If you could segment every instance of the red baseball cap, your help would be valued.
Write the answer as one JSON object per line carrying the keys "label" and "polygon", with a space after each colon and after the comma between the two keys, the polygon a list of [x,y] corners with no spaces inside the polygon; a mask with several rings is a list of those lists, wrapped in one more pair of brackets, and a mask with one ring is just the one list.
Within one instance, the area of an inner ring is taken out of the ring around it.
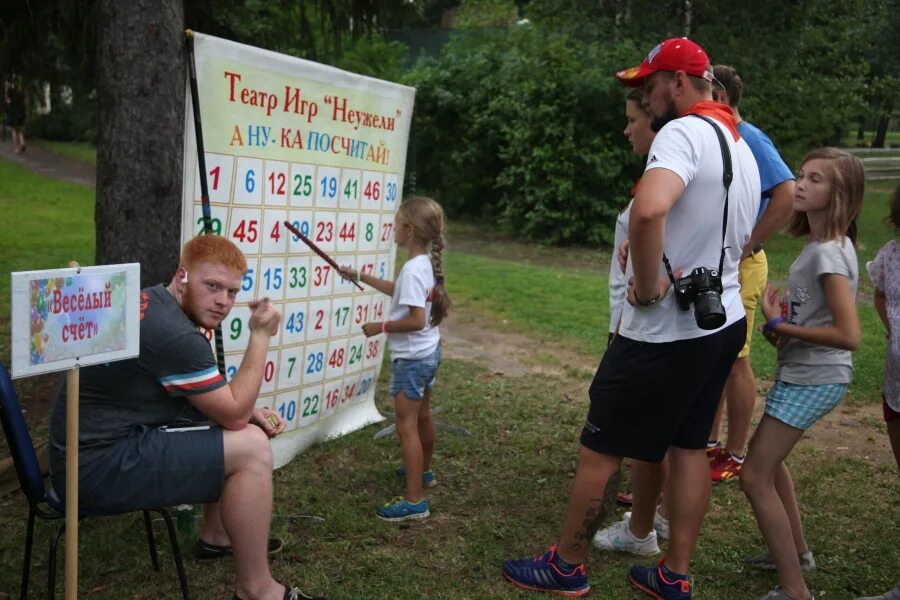
{"label": "red baseball cap", "polygon": [[683,37],[668,39],[658,44],[655,48],[651,50],[646,59],[638,66],[623,70],[616,73],[616,78],[626,86],[637,87],[642,85],[646,77],[658,71],[665,71],[670,72],[683,71],[689,75],[700,77],[713,82],[713,75],[708,57],[704,50],[696,43]]}

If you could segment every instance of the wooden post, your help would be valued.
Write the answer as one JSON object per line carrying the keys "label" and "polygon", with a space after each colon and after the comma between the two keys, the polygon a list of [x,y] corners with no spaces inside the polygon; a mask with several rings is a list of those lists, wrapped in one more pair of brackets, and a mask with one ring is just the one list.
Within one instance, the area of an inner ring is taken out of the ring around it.
{"label": "wooden post", "polygon": [[75,367],[67,372],[66,437],[66,499],[65,556],[65,600],[75,600],[77,596],[77,589],[78,571],[77,567],[78,555],[78,465],[79,435],[79,368]]}
{"label": "wooden post", "polygon": [[[78,531],[79,499],[78,494],[79,472],[79,400],[80,378],[79,366],[67,371],[66,423],[66,493],[65,564],[65,600],[77,600],[78,565]],[[76,261],[70,261],[67,266],[75,268],[81,267]]]}

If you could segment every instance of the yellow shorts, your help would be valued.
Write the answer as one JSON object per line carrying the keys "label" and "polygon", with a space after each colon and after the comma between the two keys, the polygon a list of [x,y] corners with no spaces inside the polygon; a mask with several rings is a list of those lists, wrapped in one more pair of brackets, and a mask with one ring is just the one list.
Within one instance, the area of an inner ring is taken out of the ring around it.
{"label": "yellow shorts", "polygon": [[754,331],[754,319],[758,301],[766,287],[768,271],[767,259],[764,249],[758,252],[751,255],[739,263],[739,280],[741,287],[741,297],[747,320],[747,332],[745,344],[738,355],[739,358],[749,356],[751,344]]}

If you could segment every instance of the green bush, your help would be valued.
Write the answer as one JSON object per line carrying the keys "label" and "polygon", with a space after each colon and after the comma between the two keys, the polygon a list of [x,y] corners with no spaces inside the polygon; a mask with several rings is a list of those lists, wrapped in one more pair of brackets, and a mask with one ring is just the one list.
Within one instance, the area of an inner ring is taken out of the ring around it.
{"label": "green bush", "polygon": [[452,216],[496,218],[505,228],[523,238],[557,244],[609,242],[617,212],[626,201],[637,163],[621,133],[624,126],[623,90],[613,77],[614,71],[632,63],[640,53],[628,42],[601,45],[578,42],[563,34],[552,34],[529,25],[508,30],[471,32],[456,36],[436,59],[423,59],[406,80],[418,89],[414,127],[417,185],[434,193]]}

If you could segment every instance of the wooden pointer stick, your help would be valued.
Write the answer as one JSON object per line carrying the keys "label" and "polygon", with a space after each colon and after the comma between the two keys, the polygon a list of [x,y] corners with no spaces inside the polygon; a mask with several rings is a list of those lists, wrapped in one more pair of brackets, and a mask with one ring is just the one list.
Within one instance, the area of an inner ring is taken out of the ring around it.
{"label": "wooden pointer stick", "polygon": [[[284,226],[301,240],[317,254],[337,271],[341,271],[341,268],[334,260],[311,241],[308,237],[303,234],[292,224],[288,221],[283,221]],[[363,287],[356,281],[351,281],[360,291],[365,291]]]}

